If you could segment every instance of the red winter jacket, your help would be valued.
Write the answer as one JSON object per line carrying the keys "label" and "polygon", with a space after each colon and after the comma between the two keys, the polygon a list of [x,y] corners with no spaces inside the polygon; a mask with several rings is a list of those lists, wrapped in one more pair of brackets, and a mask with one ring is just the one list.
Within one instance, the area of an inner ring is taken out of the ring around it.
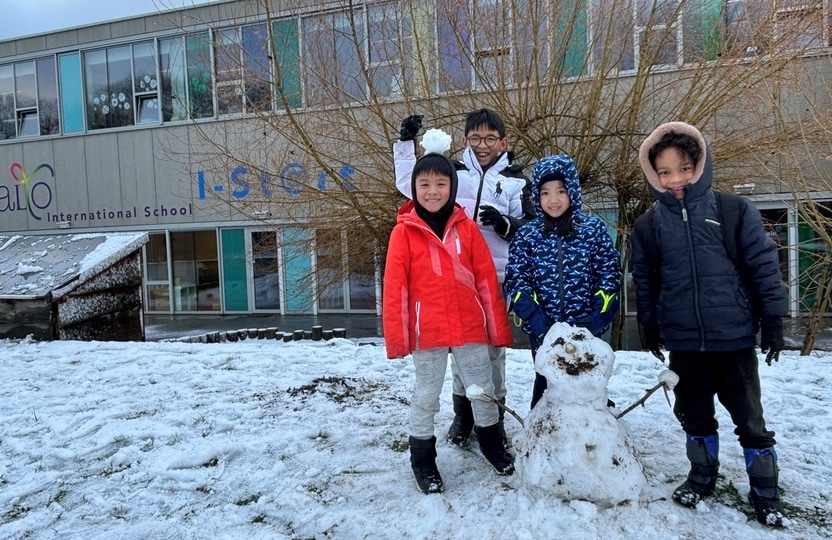
{"label": "red winter jacket", "polygon": [[493,346],[502,347],[513,345],[512,333],[491,253],[477,226],[458,203],[447,223],[443,241],[439,239],[416,213],[413,201],[409,201],[399,210],[397,223],[390,236],[385,271],[383,297],[383,328],[388,358],[400,358],[416,350],[461,346],[467,343],[487,343]]}

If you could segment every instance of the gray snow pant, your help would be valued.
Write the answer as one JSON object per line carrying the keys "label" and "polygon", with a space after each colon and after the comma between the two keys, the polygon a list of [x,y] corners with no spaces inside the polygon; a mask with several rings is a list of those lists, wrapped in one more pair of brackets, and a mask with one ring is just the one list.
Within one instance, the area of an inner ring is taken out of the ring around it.
{"label": "gray snow pant", "polygon": [[[490,394],[499,400],[505,398],[507,392],[505,383],[506,357],[506,348],[488,346],[492,372],[492,381],[494,388],[494,394]],[[459,370],[452,354],[451,359],[451,370],[453,377],[453,393],[464,396],[466,393],[466,388],[460,375]]]}
{"label": "gray snow pant", "polygon": [[[448,359],[448,348],[434,348],[426,350],[414,351],[412,355],[415,371],[415,378],[411,403],[410,422],[410,435],[418,439],[426,439],[434,436],[434,416],[440,409],[440,397],[444,381]],[[486,344],[470,343],[460,347],[450,348],[465,388],[471,385],[479,385],[484,393],[494,396],[494,386],[492,380],[492,365]],[[473,399],[472,406],[476,426],[486,427],[496,424],[499,418],[498,406],[485,400]]]}

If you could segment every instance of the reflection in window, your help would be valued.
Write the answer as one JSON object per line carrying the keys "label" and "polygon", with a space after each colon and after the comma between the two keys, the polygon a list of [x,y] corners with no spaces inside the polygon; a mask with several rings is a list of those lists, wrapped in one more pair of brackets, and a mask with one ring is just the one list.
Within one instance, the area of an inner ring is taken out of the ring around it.
{"label": "reflection in window", "polygon": [[55,57],[41,59],[0,66],[0,140],[60,133],[57,99],[57,78]]}
{"label": "reflection in window", "polygon": [[470,89],[472,80],[472,66],[468,54],[471,45],[467,41],[470,31],[470,26],[467,0],[437,0],[437,29],[439,44],[439,55],[440,63],[439,86],[442,92]]}
{"label": "reflection in window", "polygon": [[[408,18],[402,17],[400,22],[397,8],[398,4],[392,4],[368,7],[368,66],[370,78],[375,93],[380,96],[401,96],[404,89],[410,87],[410,70],[403,70],[402,65],[403,56],[401,51],[411,51],[412,33]],[[400,43],[399,35],[403,37],[404,43]]]}
{"label": "reflection in window", "polygon": [[368,92],[361,71],[359,52],[364,49],[364,26],[361,17],[351,12],[322,15],[303,19],[304,37],[304,63],[307,97],[308,103],[316,105],[364,101]]}
{"label": "reflection in window", "polygon": [[57,76],[56,67],[54,56],[49,58],[36,60],[37,93],[38,97],[37,105],[38,109],[39,127],[40,135],[45,135],[58,134],[60,131],[60,117],[58,103]]}
{"label": "reflection in window", "polygon": [[321,229],[316,231],[316,266],[318,286],[318,297],[319,308],[323,310],[332,309],[345,309],[344,280],[342,264],[342,244],[341,231],[336,229]]}
{"label": "reflection in window", "polygon": [[170,233],[173,274],[173,299],[175,311],[220,311],[218,250],[215,231],[196,231],[194,232],[174,232]]}
{"label": "reflection in window", "polygon": [[133,96],[131,65],[131,46],[121,46],[102,50],[88,52],[84,55],[86,82],[87,124],[90,130],[96,129],[127,126],[134,125]]}
{"label": "reflection in window", "polygon": [[253,270],[255,309],[262,310],[280,310],[280,302],[279,263],[278,254],[277,235],[275,231],[251,232],[251,241],[253,256]]}
{"label": "reflection in window", "polygon": [[150,42],[133,44],[133,80],[135,96],[136,119],[137,123],[158,123],[160,119],[159,110],[159,93],[154,44]]}
{"label": "reflection in window", "polygon": [[243,61],[243,69],[245,92],[244,91],[246,112],[271,111],[272,99],[272,92],[269,42],[266,23],[242,27]]}
{"label": "reflection in window", "polygon": [[161,96],[161,108],[163,122],[183,120],[187,119],[187,93],[186,89],[187,79],[185,64],[184,38],[173,38],[159,41]]}
{"label": "reflection in window", "polygon": [[194,35],[190,35],[185,38],[186,46],[188,93],[190,112],[191,118],[207,118],[213,116],[213,94],[210,62],[211,48],[207,31]]}
{"label": "reflection in window", "polygon": [[242,64],[241,59],[240,38],[238,29],[233,28],[221,30],[215,33],[216,38],[215,55],[216,83],[218,113],[222,115],[242,112],[243,108],[241,69]]}
{"label": "reflection in window", "polygon": [[14,84],[14,69],[13,65],[2,65],[0,68],[0,139],[12,139],[16,137],[16,124],[15,107]]}
{"label": "reflection in window", "polygon": [[376,310],[376,265],[374,240],[355,231],[348,231],[348,253],[350,304],[350,310]]}
{"label": "reflection in window", "polygon": [[146,292],[146,311],[170,311],[170,295],[168,279],[167,248],[166,237],[164,233],[149,234],[149,239],[144,249]]}

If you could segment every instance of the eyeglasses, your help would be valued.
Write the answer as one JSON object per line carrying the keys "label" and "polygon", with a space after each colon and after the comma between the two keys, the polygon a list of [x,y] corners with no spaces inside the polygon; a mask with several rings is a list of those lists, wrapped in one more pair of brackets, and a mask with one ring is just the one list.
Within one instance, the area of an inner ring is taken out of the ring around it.
{"label": "eyeglasses", "polygon": [[481,142],[484,142],[486,146],[490,148],[495,146],[500,139],[502,138],[491,135],[486,137],[482,137],[475,135],[466,138],[471,147],[475,147],[479,146]]}

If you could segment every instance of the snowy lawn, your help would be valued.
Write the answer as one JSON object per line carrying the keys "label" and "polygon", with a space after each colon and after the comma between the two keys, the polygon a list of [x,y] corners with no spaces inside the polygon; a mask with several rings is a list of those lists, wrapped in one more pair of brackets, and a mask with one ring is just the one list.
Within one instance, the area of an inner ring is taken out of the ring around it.
{"label": "snowy lawn", "polygon": [[[409,468],[407,441],[408,402],[413,376],[411,361],[387,361],[382,347],[338,339],[327,342],[252,341],[221,344],[0,341],[0,538],[259,539],[376,539],[632,539],[645,540],[695,539],[832,538],[832,352],[803,357],[786,351],[777,365],[760,365],[767,426],[777,432],[782,488],[791,525],[785,530],[770,530],[756,523],[744,499],[749,485],[730,419],[719,406],[722,466],[716,494],[691,511],[670,501],[669,494],[687,473],[684,437],[661,391],[623,418],[649,481],[639,500],[603,510],[590,502],[532,495],[517,477],[498,477],[476,449],[460,450],[441,440],[452,418],[449,371],[437,421],[438,465],[446,485],[445,494],[425,496],[418,491]],[[648,353],[618,352],[608,394],[621,410],[642,396],[666,367]],[[508,405],[523,416],[527,415],[533,375],[529,350],[508,350]],[[520,424],[507,414],[506,426],[511,437],[523,437]]]}

